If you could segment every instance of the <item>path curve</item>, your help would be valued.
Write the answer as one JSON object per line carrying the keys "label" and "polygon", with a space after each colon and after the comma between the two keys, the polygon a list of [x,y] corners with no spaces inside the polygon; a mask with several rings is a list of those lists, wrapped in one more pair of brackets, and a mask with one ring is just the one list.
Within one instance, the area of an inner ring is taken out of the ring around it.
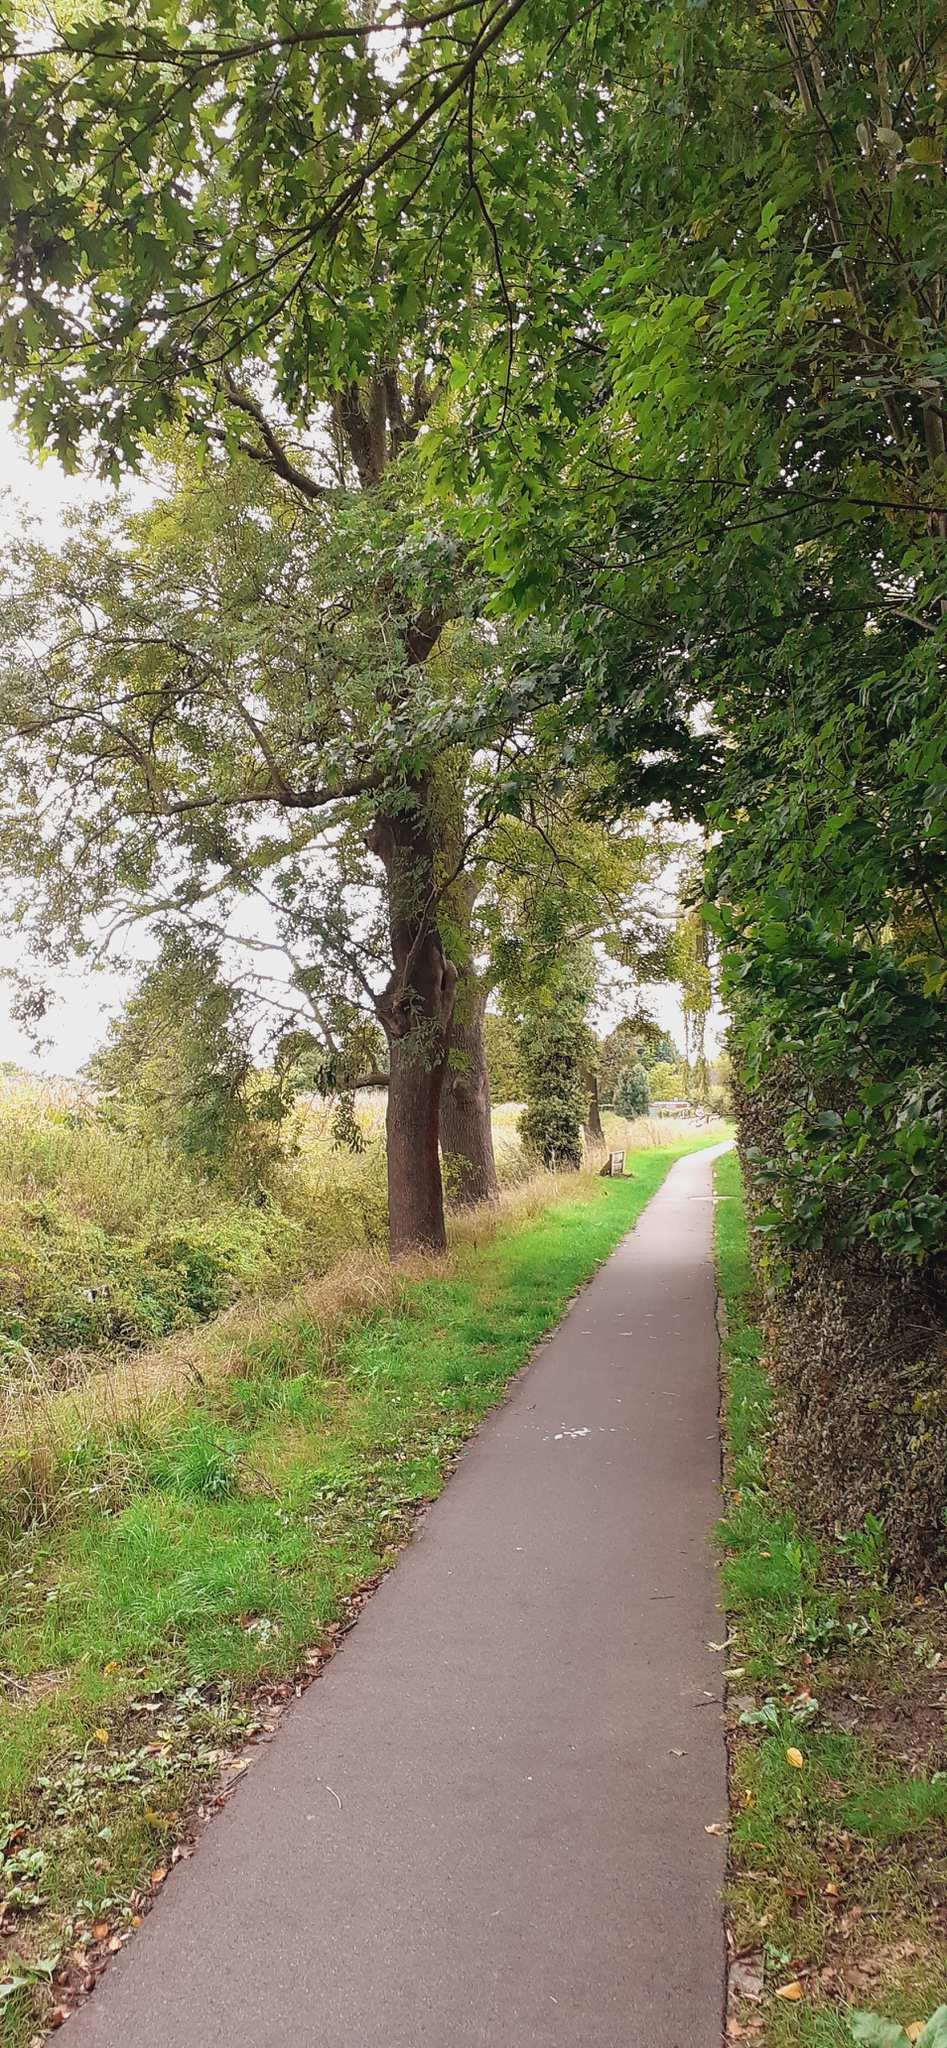
{"label": "path curve", "polygon": [[717,1354],[710,1247],[713,1150],[680,1159],[640,1219],[472,1442],[448,1488],[334,1660],[291,1712],[192,1858],[173,1871],[157,1908],[65,2031],[68,2048],[466,2048],[721,2048],[723,1838],[705,1831],[727,1817],[719,1638],[711,1533],[718,1507]]}

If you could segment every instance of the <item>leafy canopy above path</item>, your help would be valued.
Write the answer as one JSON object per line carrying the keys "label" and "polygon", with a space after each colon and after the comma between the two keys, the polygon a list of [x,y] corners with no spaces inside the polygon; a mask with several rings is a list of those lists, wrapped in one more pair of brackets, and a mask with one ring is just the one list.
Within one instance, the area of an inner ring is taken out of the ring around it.
{"label": "leafy canopy above path", "polygon": [[128,9],[36,17],[31,31],[17,34],[10,9],[4,39],[9,60],[3,91],[4,166],[0,179],[0,267],[7,282],[2,342],[7,380],[35,442],[70,462],[86,436],[107,474],[138,460],[142,438],[175,412],[206,424],[232,372],[262,365],[284,404],[296,415],[380,362],[410,352],[422,368],[433,346],[444,358],[466,348],[475,333],[507,368],[520,313],[514,297],[531,256],[554,242],[564,135],[593,143],[601,109],[586,76],[591,36],[607,37],[609,8],[531,0],[410,10],[339,4],[274,11],[248,0],[197,8],[180,0],[142,0]]}

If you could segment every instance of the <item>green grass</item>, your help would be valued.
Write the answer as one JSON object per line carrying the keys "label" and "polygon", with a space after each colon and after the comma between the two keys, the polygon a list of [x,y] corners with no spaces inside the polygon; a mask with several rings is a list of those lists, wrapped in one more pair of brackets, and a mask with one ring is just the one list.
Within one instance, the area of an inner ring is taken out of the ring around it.
{"label": "green grass", "polygon": [[[126,1415],[111,1431],[84,1429],[46,1450],[60,1464],[28,1531],[8,1545],[6,1589],[0,1614],[0,1664],[8,1696],[0,1708],[0,1805],[43,1861],[35,1891],[46,1902],[16,1916],[16,1946],[34,1959],[58,1952],[68,1920],[81,1949],[96,1915],[124,1929],[148,1873],[180,1831],[182,1818],[253,1720],[255,1686],[284,1679],[339,1615],[347,1596],[391,1562],[417,1505],[440,1491],[454,1454],[567,1303],[636,1219],[685,1144],[633,1154],[625,1182],[581,1177],[570,1196],[519,1224],[484,1224],[482,1242],[461,1242],[447,1261],[401,1280],[396,1303],[350,1320],[327,1337],[317,1320],[291,1309],[239,1347],[226,1374],[169,1407]],[[44,1993],[20,1991],[0,2004],[0,2042],[15,2048],[28,2038]]]}
{"label": "green grass", "polygon": [[[728,1680],[732,1810],[728,1906],[736,1952],[763,1959],[763,2004],[739,2003],[733,2017],[765,2048],[830,2048],[850,2041],[849,2014],[866,2006],[906,2024],[926,2017],[944,1997],[943,1931],[939,1913],[947,1870],[947,1778],[939,1752],[944,1602],[913,1599],[886,1583],[883,1536],[876,1525],[842,1535],[836,1548],[821,1546],[799,1529],[770,1478],[766,1444],[771,1393],[762,1357],[739,1165],[734,1153],[716,1164],[715,1238],[718,1280],[728,1322],[724,1346],[725,1514],[721,1530],[730,1632]],[[776,1989],[797,1980],[802,1998],[780,2002]]]}

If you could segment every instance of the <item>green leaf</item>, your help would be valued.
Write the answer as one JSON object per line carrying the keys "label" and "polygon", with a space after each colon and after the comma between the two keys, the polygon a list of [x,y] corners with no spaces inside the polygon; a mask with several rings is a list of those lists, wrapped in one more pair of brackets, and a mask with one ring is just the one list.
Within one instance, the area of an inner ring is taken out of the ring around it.
{"label": "green leaf", "polygon": [[910,2048],[908,2037],[903,2029],[898,2023],[886,2020],[875,2014],[860,2011],[853,2014],[849,2024],[853,2039],[865,2048]]}
{"label": "green leaf", "polygon": [[947,2048],[947,2003],[939,2007],[928,2021],[914,2048]]}

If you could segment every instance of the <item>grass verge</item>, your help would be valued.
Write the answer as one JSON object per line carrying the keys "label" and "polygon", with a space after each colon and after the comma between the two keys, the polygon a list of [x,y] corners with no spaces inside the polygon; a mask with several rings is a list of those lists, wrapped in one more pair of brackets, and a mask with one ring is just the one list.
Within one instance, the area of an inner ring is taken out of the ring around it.
{"label": "grass verge", "polygon": [[140,1918],[199,1819],[220,1797],[235,1754],[328,1652],[358,1593],[392,1561],[419,1505],[439,1493],[455,1453],[568,1302],[635,1220],[687,1143],[631,1154],[623,1183],[584,1176],[540,1210],[471,1219],[448,1260],[391,1278],[381,1301],[323,1322],[305,1300],[229,1339],[226,1370],[207,1380],[198,1372],[156,1404],[80,1411],[40,1448],[43,1473],[23,1479],[28,1525],[7,1534],[0,1634],[0,1837],[0,2042],[18,2048],[69,2007]]}
{"label": "grass verge", "polygon": [[762,1358],[738,1160],[731,1152],[716,1163],[715,1237],[719,1287],[726,1314],[723,1366],[726,1513],[722,1533],[729,1628],[727,1686],[732,1808],[728,1900],[731,1965],[728,2035],[776,2048],[838,2048],[850,2043],[852,2011],[869,2009],[911,2028],[947,1999],[947,1754],[943,1742],[947,1681],[944,1596],[915,1596],[888,1583],[883,1529],[873,1521],[826,1547],[803,1533],[772,1486],[766,1457],[770,1390]]}

